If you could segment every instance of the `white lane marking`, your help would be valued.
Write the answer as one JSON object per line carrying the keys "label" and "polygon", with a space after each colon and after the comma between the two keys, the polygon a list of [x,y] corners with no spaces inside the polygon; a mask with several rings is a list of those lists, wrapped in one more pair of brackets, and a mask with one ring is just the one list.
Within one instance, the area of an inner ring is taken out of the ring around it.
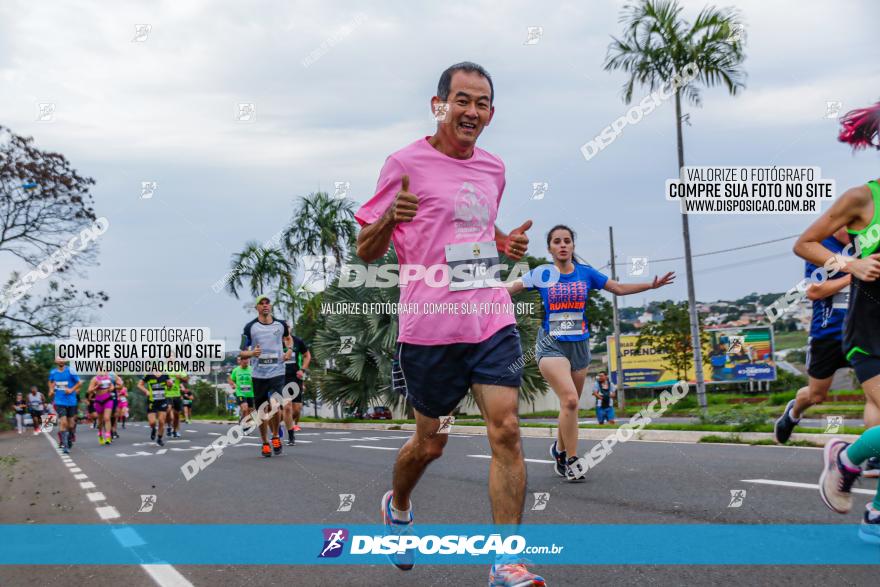
{"label": "white lane marking", "polygon": [[198,431],[197,430],[189,429],[184,430],[189,433],[198,433]]}
{"label": "white lane marking", "polygon": [[351,447],[358,448],[372,449],[383,450],[392,450],[396,451],[400,449],[397,447],[372,446],[369,445],[351,445]]}
{"label": "white lane marking", "polygon": [[403,439],[408,440],[411,436],[384,436],[382,437],[357,437],[335,438],[327,438],[321,439],[325,441],[340,442],[363,441],[374,441],[394,439]]}
{"label": "white lane marking", "polygon": [[72,462],[69,462],[65,463],[65,465],[66,467],[71,468],[76,467],[76,464]]}
{"label": "white lane marking", "polygon": [[143,451],[139,451],[137,452],[132,454],[122,453],[116,453],[117,458],[118,457],[123,457],[144,456],[151,456],[154,454],[152,453]]}
{"label": "white lane marking", "polygon": [[[778,480],[758,479],[751,479],[749,480],[742,480],[742,482],[753,483],[758,484],[773,485],[785,487],[798,488],[818,490],[820,485],[816,484],[802,483]],[[877,491],[873,490],[854,488],[851,489],[852,493],[856,493],[868,495],[875,495]]]}
{"label": "white lane marking", "polygon": [[[524,460],[525,462],[538,463],[554,464],[556,462],[552,460],[537,459],[533,459],[525,458]],[[492,459],[491,455],[467,455],[465,456],[475,458]]]}
{"label": "white lane marking", "polygon": [[295,432],[295,433],[297,437],[302,436],[313,436],[320,435],[320,433],[309,433],[299,432]]}
{"label": "white lane marking", "polygon": [[168,440],[165,442],[170,443],[179,443],[190,442],[190,440],[186,439],[177,439],[173,440]]}
{"label": "white lane marking", "polygon": [[[171,565],[163,564],[153,564],[151,565],[143,564],[140,565],[155,583],[160,587],[195,587]],[[119,518],[120,516],[118,510],[111,506],[97,507],[96,510],[97,514],[104,520]],[[90,482],[79,483],[82,489],[91,489],[95,487],[95,483]],[[44,435],[54,448],[54,443],[48,433],[44,432]],[[84,474],[76,474],[74,478],[81,479],[85,479],[88,477]]]}
{"label": "white lane marking", "polygon": [[162,449],[157,450],[155,454],[158,455],[164,454],[169,450],[167,449],[162,448]]}
{"label": "white lane marking", "polygon": [[100,507],[95,507],[96,511],[102,520],[114,519],[120,517],[118,510],[112,506],[104,506]]}
{"label": "white lane marking", "polygon": [[92,502],[101,501],[105,501],[106,499],[105,495],[101,492],[91,492],[86,494],[86,497]]}
{"label": "white lane marking", "polygon": [[69,472],[74,473],[81,473],[82,471],[82,469],[77,467],[75,468],[73,468],[69,469]]}
{"label": "white lane marking", "polygon": [[184,576],[171,565],[155,564],[150,565],[146,564],[140,565],[160,587],[193,587],[192,583],[187,580]]}
{"label": "white lane marking", "polygon": [[350,434],[350,432],[346,431],[328,431],[330,432],[325,432],[325,434],[335,435]]}
{"label": "white lane marking", "polygon": [[219,433],[213,432],[209,432],[208,435],[217,436],[221,436],[221,434]]}
{"label": "white lane marking", "polygon": [[84,474],[80,473],[81,474],[75,474],[74,477],[77,480],[83,480],[88,479],[88,476]]}

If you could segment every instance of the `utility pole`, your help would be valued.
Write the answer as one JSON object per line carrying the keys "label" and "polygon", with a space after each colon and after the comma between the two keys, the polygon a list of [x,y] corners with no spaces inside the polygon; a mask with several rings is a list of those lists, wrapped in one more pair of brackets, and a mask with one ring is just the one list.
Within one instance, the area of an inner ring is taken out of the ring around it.
{"label": "utility pole", "polygon": [[[708,414],[706,390],[704,379],[701,342],[698,313],[696,305],[691,246],[688,215],[682,211],[682,230],[685,252],[687,286],[691,333],[697,394],[702,414]],[[681,105],[681,91],[679,87],[675,93],[676,122],[679,178],[685,165],[683,147]]]}
{"label": "utility pole", "polygon": [[[620,332],[620,323],[618,309],[617,295],[613,295],[612,301],[613,305],[613,318],[617,382],[617,390],[618,408],[622,414],[625,410],[625,395],[624,388],[623,371],[621,359]],[[616,265],[613,235],[613,227],[609,227],[611,278],[617,282]]]}

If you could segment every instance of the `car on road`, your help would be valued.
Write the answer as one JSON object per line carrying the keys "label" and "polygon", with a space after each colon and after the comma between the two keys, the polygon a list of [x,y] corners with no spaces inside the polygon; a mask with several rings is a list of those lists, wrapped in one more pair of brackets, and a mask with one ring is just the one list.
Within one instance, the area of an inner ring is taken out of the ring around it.
{"label": "car on road", "polygon": [[370,407],[364,415],[364,419],[379,420],[385,419],[392,420],[393,418],[392,414],[390,410],[387,406],[373,406],[375,407]]}

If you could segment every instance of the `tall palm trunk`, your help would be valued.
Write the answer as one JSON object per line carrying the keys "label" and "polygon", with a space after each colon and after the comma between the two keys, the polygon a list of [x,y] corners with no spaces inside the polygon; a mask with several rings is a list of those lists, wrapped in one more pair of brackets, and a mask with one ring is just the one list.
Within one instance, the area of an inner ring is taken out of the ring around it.
{"label": "tall palm trunk", "polygon": [[[682,213],[682,227],[685,252],[687,285],[691,333],[695,371],[697,396],[701,409],[704,414],[708,413],[703,368],[698,315],[695,297],[695,286],[694,281],[688,217],[687,213]],[[676,89],[675,97],[678,165],[679,176],[684,165],[684,158],[680,90]]]}

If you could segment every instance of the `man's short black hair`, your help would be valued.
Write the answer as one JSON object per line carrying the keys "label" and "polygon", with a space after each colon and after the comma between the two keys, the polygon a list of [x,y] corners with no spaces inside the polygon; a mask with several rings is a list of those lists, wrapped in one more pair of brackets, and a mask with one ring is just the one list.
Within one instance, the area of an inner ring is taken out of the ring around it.
{"label": "man's short black hair", "polygon": [[451,87],[451,80],[454,73],[458,71],[475,72],[486,78],[490,86],[490,103],[494,103],[494,86],[490,74],[480,65],[469,61],[465,61],[453,65],[447,68],[442,74],[438,83],[437,96],[444,101],[448,100]]}

